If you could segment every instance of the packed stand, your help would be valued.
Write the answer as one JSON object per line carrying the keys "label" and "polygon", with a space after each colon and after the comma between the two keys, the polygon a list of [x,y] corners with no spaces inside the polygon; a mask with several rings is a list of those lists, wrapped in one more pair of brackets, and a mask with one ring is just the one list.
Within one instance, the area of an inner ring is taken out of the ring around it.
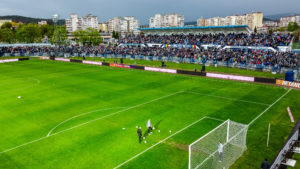
{"label": "packed stand", "polygon": [[274,52],[261,50],[241,49],[221,49],[213,47],[206,49],[200,47],[199,49],[189,48],[178,48],[170,47],[166,48],[156,47],[149,47],[127,46],[106,46],[75,46],[53,47],[6,47],[0,48],[0,56],[4,56],[4,54],[10,54],[11,56],[20,55],[18,56],[43,55],[56,55],[63,52],[63,56],[79,56],[100,56],[115,55],[124,56],[128,55],[133,56],[146,56],[174,58],[178,58],[181,60],[188,60],[191,62],[196,62],[194,61],[203,62],[210,61],[214,63],[222,61],[222,62],[230,64],[256,65],[267,66],[283,67],[292,68],[299,68],[299,59],[295,54],[288,52]]}
{"label": "packed stand", "polygon": [[187,35],[180,34],[182,35],[173,34],[175,35],[132,35],[120,38],[119,43],[130,43],[145,44],[149,43],[170,44],[196,45],[200,45],[211,44],[225,46],[261,46],[277,48],[277,46],[288,46],[292,40],[293,36],[290,34],[283,34],[275,33],[271,35],[267,34],[259,33],[245,34],[247,33],[239,33],[241,34],[232,33],[226,34],[221,33],[217,34],[199,34],[195,35],[191,34]]}

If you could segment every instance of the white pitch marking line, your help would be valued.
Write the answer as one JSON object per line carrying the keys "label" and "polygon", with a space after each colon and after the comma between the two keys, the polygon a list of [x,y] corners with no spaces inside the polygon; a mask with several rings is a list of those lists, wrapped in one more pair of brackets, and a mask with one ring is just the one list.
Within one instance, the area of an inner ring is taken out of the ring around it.
{"label": "white pitch marking line", "polygon": [[227,120],[225,120],[213,117],[207,116],[206,117],[206,118],[211,119],[216,121],[220,121],[223,122]]}
{"label": "white pitch marking line", "polygon": [[48,138],[54,130],[59,126],[67,122],[68,121],[69,121],[75,118],[89,114],[96,112],[107,110],[116,109],[127,108],[125,107],[116,107],[112,108],[107,108],[95,110],[88,112],[83,113],[78,115],[76,115],[63,121],[51,129],[47,135]]}
{"label": "white pitch marking line", "polygon": [[198,92],[186,91],[184,92],[189,93],[196,94],[206,96],[219,98],[224,99],[236,101],[251,103],[256,104],[262,105],[266,105],[269,106],[269,104],[262,103],[251,101],[237,99],[231,98],[220,96],[205,94],[203,94]]}
{"label": "white pitch marking line", "polygon": [[147,104],[154,102],[161,99],[169,97],[175,95],[179,93],[181,93],[184,91],[181,91],[177,92],[164,96],[152,100],[141,104],[130,107],[127,108],[113,113],[97,118],[86,122],[72,127],[58,132],[51,135],[51,136],[57,134],[73,129],[79,127],[93,122],[107,117],[112,116],[116,114],[118,114],[125,111],[141,106]]}
{"label": "white pitch marking line", "polygon": [[291,88],[286,92],[274,102],[270,105],[260,114],[248,124],[249,126],[254,122],[267,111],[278,102],[292,90]]}
{"label": "white pitch marking line", "polygon": [[[176,132],[162,140],[161,140],[155,144],[149,147],[136,155],[122,163],[115,167],[113,168],[115,169],[119,168],[125,164],[136,158],[149,150],[163,142],[170,138],[186,129],[199,122],[203,120],[204,119],[209,118],[210,120],[210,117],[205,116],[200,119],[192,123]],[[218,119],[217,121],[219,121]]]}
{"label": "white pitch marking line", "polygon": [[28,78],[31,80],[37,82],[35,84],[25,87],[23,87],[15,88],[11,90],[7,90],[0,92],[0,94],[8,93],[9,92],[13,91],[17,91],[26,89],[34,87],[40,85],[40,80],[35,78]]}
{"label": "white pitch marking line", "polygon": [[91,123],[98,120],[114,115],[130,109],[132,109],[143,105],[148,104],[152,102],[154,102],[161,99],[169,97],[175,95],[179,93],[183,93],[185,91],[180,91],[164,96],[160,97],[144,103],[130,107],[126,109],[109,114],[105,116],[103,116],[99,118],[92,120],[89,121],[81,124],[58,132],[50,135],[47,138],[47,136],[25,143],[12,148],[5,150],[1,152],[0,153],[0,154],[11,151],[12,150],[16,149],[20,147],[26,146],[27,145],[50,137],[64,132],[78,127],[82,126],[86,124]]}

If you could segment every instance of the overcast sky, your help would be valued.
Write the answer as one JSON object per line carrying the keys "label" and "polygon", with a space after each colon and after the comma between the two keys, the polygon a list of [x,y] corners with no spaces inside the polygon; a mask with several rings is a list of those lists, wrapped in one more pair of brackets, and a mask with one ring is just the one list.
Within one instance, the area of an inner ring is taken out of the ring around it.
{"label": "overcast sky", "polygon": [[69,18],[70,13],[76,13],[80,16],[90,13],[99,17],[99,22],[106,21],[115,16],[133,16],[140,20],[141,24],[147,24],[150,17],[157,13],[165,14],[170,13],[182,13],[185,17],[185,21],[196,21],[196,19],[201,17],[205,18],[217,16],[225,16],[235,14],[242,14],[254,11],[260,11],[267,15],[285,13],[300,13],[300,0],[79,0],[81,1],[75,0],[0,0],[0,16],[7,15],[18,15],[43,18],[50,18],[53,14],[58,13],[63,18]]}

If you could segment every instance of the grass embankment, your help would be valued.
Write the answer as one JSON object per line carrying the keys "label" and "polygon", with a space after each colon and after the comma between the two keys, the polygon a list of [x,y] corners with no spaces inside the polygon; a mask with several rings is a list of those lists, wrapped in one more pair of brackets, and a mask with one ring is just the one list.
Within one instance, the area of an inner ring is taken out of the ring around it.
{"label": "grass embankment", "polygon": [[300,49],[299,44],[298,42],[293,42],[292,49]]}

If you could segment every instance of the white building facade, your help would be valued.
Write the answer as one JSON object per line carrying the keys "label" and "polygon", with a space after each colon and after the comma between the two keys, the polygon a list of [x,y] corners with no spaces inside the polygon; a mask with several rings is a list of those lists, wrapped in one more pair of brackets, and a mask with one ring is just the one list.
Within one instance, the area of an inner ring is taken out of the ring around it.
{"label": "white building facade", "polygon": [[149,21],[149,27],[151,28],[155,28],[172,27],[183,27],[184,25],[184,16],[180,14],[170,14],[164,15],[160,14],[156,14],[155,16],[150,18]]}
{"label": "white building facade", "polygon": [[296,22],[299,26],[300,24],[300,15],[294,15],[296,16],[292,16],[284,17],[280,18],[280,24],[278,24],[282,27],[284,27],[289,26],[287,25],[291,22]]}
{"label": "white building facade", "polygon": [[108,25],[108,29],[111,34],[113,31],[118,32],[122,35],[126,35],[131,34],[138,35],[140,31],[138,30],[140,25],[139,26],[139,21],[132,16],[129,16],[125,17],[116,17],[110,20],[109,19]]}
{"label": "white building facade", "polygon": [[99,29],[98,18],[97,16],[94,16],[90,14],[86,15],[88,16],[82,17],[78,17],[78,15],[76,14],[71,14],[71,18],[70,19],[66,19],[66,28],[69,33],[79,30],[84,30],[88,28],[93,28],[98,30]]}
{"label": "white building facade", "polygon": [[261,27],[263,24],[263,13],[259,12],[253,12],[253,13],[241,15],[237,15],[222,17],[217,17],[206,19],[201,18],[197,20],[197,26],[221,26],[240,25],[248,25],[251,30],[254,30],[256,26],[256,28]]}

